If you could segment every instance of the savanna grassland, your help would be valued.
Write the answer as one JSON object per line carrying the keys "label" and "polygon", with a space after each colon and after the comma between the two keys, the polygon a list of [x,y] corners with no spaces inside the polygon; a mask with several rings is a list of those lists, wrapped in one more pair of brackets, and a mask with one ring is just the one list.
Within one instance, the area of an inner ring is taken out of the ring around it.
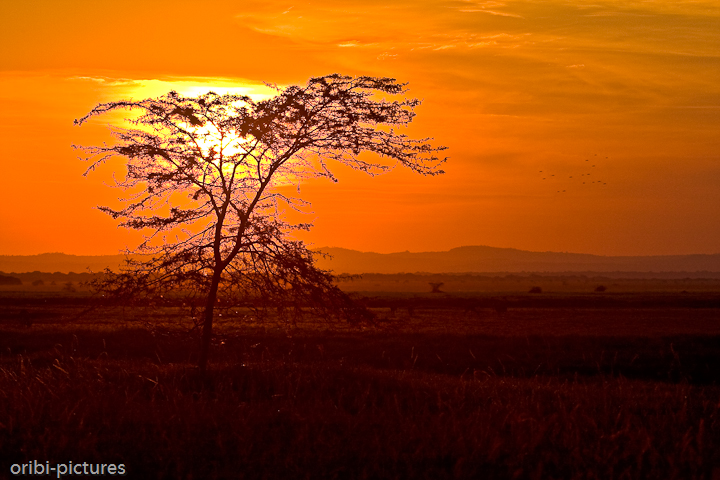
{"label": "savanna grassland", "polygon": [[107,308],[71,286],[4,287],[0,295],[0,475],[9,477],[9,465],[26,461],[124,463],[131,478],[471,478],[501,479],[592,478],[720,479],[720,293],[706,284],[668,284],[666,288],[629,288],[597,292],[595,283],[555,291],[544,282],[541,294],[527,294],[527,287],[543,281],[534,277],[512,291],[431,293],[366,292],[358,296],[377,315],[374,324],[355,326],[314,319],[291,325],[254,317],[248,309],[228,306],[221,311],[209,377],[200,379],[194,366],[199,349],[189,310],[159,298],[155,304]]}

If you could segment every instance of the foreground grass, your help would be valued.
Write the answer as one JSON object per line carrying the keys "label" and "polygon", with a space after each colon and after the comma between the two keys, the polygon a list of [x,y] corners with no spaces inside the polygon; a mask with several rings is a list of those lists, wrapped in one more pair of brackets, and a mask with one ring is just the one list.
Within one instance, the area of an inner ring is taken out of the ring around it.
{"label": "foreground grass", "polygon": [[[142,332],[118,330],[98,335],[18,333],[0,360],[0,476],[7,474],[10,463],[27,461],[125,463],[131,477],[154,478],[438,478],[534,479],[547,478],[713,478],[713,467],[720,467],[720,390],[717,386],[626,378],[597,370],[591,375],[497,375],[493,369],[461,368],[463,362],[479,361],[463,352],[465,360],[421,360],[414,346],[420,339],[404,335],[355,337],[355,350],[329,335],[289,340],[285,337],[244,338],[242,345],[218,347],[210,377],[201,381],[187,359],[188,339],[179,336],[154,341]],[[520,358],[520,344],[507,354]],[[418,347],[426,358],[431,358],[427,345]]]}
{"label": "foreground grass", "polygon": [[8,476],[10,464],[29,461],[125,463],[131,478],[467,478],[496,479],[595,478],[720,479],[720,324],[716,305],[703,297],[684,304],[673,297],[657,306],[655,297],[617,297],[612,304],[562,297],[538,300],[503,298],[510,306],[505,313],[467,298],[464,302],[377,297],[371,305],[379,318],[375,326],[364,329],[310,320],[307,324],[289,325],[255,319],[242,309],[218,320],[210,376],[200,380],[193,365],[197,358],[197,343],[188,332],[193,324],[187,313],[169,305],[90,310],[84,296],[0,296],[0,479]]}

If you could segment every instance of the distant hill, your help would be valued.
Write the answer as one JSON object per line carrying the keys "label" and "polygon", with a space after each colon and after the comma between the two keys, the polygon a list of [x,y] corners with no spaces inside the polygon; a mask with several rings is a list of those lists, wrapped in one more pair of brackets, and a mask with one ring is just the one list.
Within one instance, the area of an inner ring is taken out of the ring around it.
{"label": "distant hill", "polygon": [[[332,270],[336,273],[413,273],[417,272],[438,273],[467,273],[471,272],[494,273],[535,272],[541,273],[582,272],[720,272],[720,254],[673,255],[669,256],[603,256],[587,254],[548,252],[534,252],[515,249],[480,246],[465,246],[442,252],[403,252],[384,254],[329,247],[318,249],[323,252],[330,254],[332,258],[320,258],[318,263],[321,268]],[[47,253],[38,255],[22,256],[0,256],[0,272],[17,273],[40,271],[46,272],[79,273],[90,271],[99,272],[107,268],[115,270],[123,263],[124,255],[88,256],[67,255],[60,253]]]}
{"label": "distant hill", "polygon": [[465,246],[442,252],[423,252],[419,253],[405,252],[384,254],[329,247],[318,249],[331,255],[333,259],[320,259],[318,263],[320,267],[333,270],[337,273],[404,273],[426,272],[430,273],[503,272],[701,272],[720,272],[720,254],[675,255],[669,256],[603,256],[587,254],[549,252],[534,252],[508,248],[499,248],[483,246]]}
{"label": "distant hill", "polygon": [[115,270],[123,263],[125,256],[121,255],[84,256],[70,255],[60,253],[43,253],[45,254],[21,256],[0,255],[0,272],[9,272],[20,273],[37,271],[54,273],[55,272],[66,273],[72,272],[81,273],[90,271],[95,272],[100,272],[108,268]]}

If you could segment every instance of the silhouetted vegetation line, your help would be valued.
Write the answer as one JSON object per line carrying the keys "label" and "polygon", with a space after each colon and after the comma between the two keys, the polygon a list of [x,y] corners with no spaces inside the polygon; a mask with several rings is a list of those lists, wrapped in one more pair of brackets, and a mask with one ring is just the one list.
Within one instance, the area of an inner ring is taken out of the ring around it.
{"label": "silhouetted vegetation line", "polygon": [[0,275],[0,285],[21,285],[22,281],[18,278],[12,276]]}

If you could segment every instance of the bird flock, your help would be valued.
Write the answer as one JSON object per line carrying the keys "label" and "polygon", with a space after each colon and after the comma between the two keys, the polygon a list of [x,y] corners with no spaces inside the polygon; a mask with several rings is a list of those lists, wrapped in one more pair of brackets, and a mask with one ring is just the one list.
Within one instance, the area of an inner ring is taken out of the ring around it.
{"label": "bird flock", "polygon": [[[547,170],[540,170],[539,173],[543,181],[551,181],[559,194],[566,193],[569,187],[568,182],[572,182],[576,186],[584,185],[588,186],[592,185],[601,186],[606,186],[608,182],[598,177],[602,176],[598,172],[597,167],[604,161],[594,153],[594,157],[586,158],[581,168],[575,169],[581,171],[576,171],[571,174],[567,173],[563,174],[559,173],[552,173]],[[610,159],[606,156],[604,160]]]}

